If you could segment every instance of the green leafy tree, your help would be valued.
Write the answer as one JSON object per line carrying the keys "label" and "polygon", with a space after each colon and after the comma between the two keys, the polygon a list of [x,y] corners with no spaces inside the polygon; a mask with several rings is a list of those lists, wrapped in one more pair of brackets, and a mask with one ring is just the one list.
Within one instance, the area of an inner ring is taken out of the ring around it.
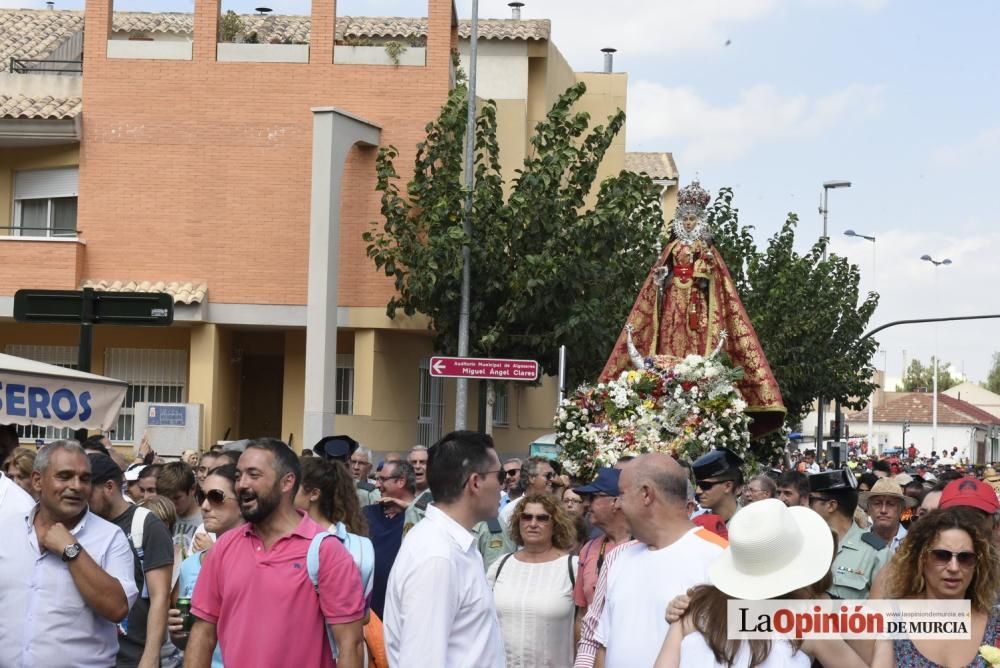
{"label": "green leafy tree", "polygon": [[[913,359],[908,366],[903,376],[901,383],[896,386],[896,391],[911,392],[918,391],[931,392],[933,387],[934,357],[932,356],[929,364],[925,366],[918,359]],[[952,375],[950,369],[950,364],[946,362],[939,362],[938,371],[938,391],[942,392],[958,384],[960,380]]]}
{"label": "green leafy tree", "polygon": [[799,425],[817,398],[839,399],[846,407],[861,409],[874,388],[871,358],[877,347],[875,339],[860,340],[877,305],[878,295],[872,292],[860,300],[858,268],[836,254],[823,259],[824,242],[819,241],[802,255],[793,248],[798,217],[790,213],[781,229],[769,239],[764,250],[758,249],[753,239],[753,227],[740,225],[731,189],[723,188],[709,209],[709,216],[715,235],[715,242],[732,274],[737,290],[753,324],[780,388],[787,411],[786,426]]}
{"label": "green leafy tree", "polygon": [[992,360],[992,365],[986,381],[983,385],[985,388],[995,393],[1000,393],[1000,353],[994,352]]}
{"label": "green leafy tree", "polygon": [[363,235],[375,266],[393,279],[398,295],[389,301],[386,311],[391,318],[401,309],[408,315],[420,312],[430,317],[436,336],[435,349],[447,355],[457,351],[463,243],[471,249],[470,355],[537,359],[546,373],[557,373],[559,344],[568,346],[570,383],[597,377],[658,250],[662,223],[659,190],[646,175],[623,172],[600,183],[595,205],[587,208],[587,198],[595,183],[599,164],[626,119],[621,111],[591,130],[588,114],[573,112],[573,105],[587,90],[581,82],[563,93],[530,138],[532,151],[511,183],[507,197],[499,159],[495,103],[484,102],[476,123],[472,238],[463,231],[463,146],[466,121],[466,87],[462,83],[451,92],[438,118],[427,126],[426,140],[418,144],[413,178],[402,193],[395,164],[399,152],[393,146],[381,148],[377,160],[377,189],[381,194],[383,220]]}

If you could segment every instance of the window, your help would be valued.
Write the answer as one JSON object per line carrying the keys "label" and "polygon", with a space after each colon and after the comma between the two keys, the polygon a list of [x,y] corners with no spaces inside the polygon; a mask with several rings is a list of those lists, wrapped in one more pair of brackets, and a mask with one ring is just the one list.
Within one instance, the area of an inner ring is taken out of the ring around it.
{"label": "window", "polygon": [[76,237],[77,230],[78,167],[25,171],[15,173],[14,188],[13,235],[31,237]]}
{"label": "window", "polygon": [[444,418],[444,405],[443,401],[444,389],[444,379],[431,376],[429,366],[430,358],[425,358],[420,361],[419,374],[418,436],[417,443],[429,447],[439,440],[443,434]]}
{"label": "window", "polygon": [[510,384],[506,382],[494,382],[495,402],[493,406],[493,415],[492,420],[494,425],[501,426],[509,426],[509,406]]}
{"label": "window", "polygon": [[335,414],[340,415],[353,415],[353,394],[354,372],[354,360],[353,355],[337,355],[336,378]]}
{"label": "window", "polygon": [[[5,350],[6,354],[62,367],[74,369],[78,368],[78,348],[74,346],[13,345],[6,345]],[[47,441],[62,439],[73,439],[75,430],[68,428],[62,428],[35,426],[16,426],[19,438],[27,440],[36,440],[41,439]]]}
{"label": "window", "polygon": [[185,350],[167,350],[118,348],[106,350],[104,375],[126,381],[128,388],[115,429],[111,436],[114,442],[134,443],[136,439],[134,424],[135,405],[141,402],[184,403],[186,396],[187,355]]}

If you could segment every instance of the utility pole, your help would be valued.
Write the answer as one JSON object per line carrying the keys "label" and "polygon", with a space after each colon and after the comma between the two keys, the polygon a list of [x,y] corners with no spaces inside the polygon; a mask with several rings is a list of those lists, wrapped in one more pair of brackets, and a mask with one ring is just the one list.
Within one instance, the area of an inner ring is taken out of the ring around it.
{"label": "utility pole", "polygon": [[[475,120],[478,31],[478,0],[472,0],[471,17],[470,48],[465,156],[465,203],[463,221],[463,228],[467,238],[471,240],[473,234],[472,213],[474,178]],[[469,334],[471,275],[471,251],[467,242],[462,249],[463,262],[459,328],[458,337],[458,357],[469,357]],[[466,430],[468,395],[468,380],[459,377],[456,381],[456,399],[455,430]]]}

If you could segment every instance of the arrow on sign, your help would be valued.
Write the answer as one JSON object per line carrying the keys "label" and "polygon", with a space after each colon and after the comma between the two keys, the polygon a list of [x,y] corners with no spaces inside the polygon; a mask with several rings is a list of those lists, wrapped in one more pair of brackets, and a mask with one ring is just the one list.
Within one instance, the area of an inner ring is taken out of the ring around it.
{"label": "arrow on sign", "polygon": [[437,374],[443,374],[445,369],[445,363],[440,359],[435,359],[430,368]]}

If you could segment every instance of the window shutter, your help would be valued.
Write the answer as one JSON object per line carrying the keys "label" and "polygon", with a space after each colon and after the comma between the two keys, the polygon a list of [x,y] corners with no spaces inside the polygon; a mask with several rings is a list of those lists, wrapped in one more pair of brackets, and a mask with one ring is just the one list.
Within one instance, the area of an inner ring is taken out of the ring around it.
{"label": "window shutter", "polygon": [[73,197],[78,196],[78,167],[69,167],[67,168],[33,170],[16,172],[14,182],[14,199],[18,200],[31,199],[42,199],[58,197]]}

